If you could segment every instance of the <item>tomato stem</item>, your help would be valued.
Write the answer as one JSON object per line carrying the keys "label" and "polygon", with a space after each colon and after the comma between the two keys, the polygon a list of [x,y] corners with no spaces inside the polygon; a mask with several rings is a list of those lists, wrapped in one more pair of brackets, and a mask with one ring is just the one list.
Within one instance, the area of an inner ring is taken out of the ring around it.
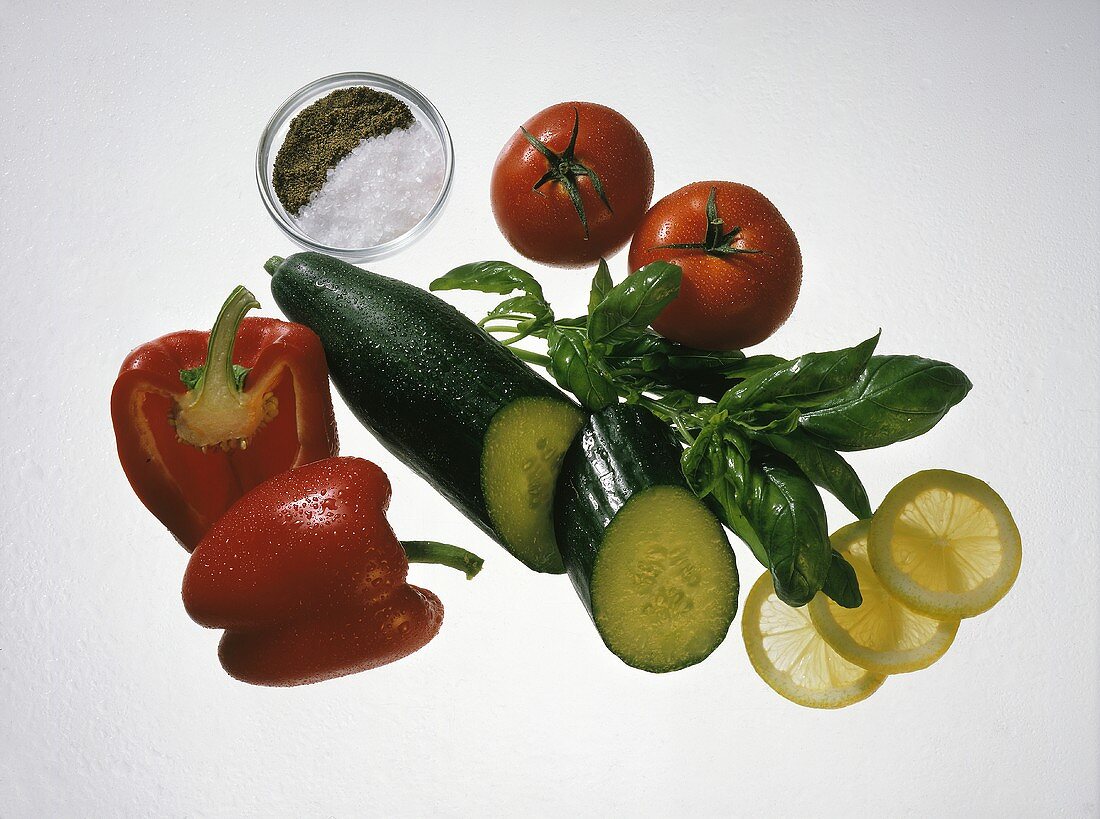
{"label": "tomato stem", "polygon": [[737,254],[755,254],[761,251],[733,246],[742,228],[738,225],[726,233],[724,221],[718,214],[716,201],[717,187],[712,187],[708,198],[706,207],[707,227],[704,241],[697,243],[673,243],[656,246],[650,249],[690,249],[701,250],[711,255],[722,256]]}
{"label": "tomato stem", "polygon": [[526,139],[548,162],[548,170],[535,184],[531,190],[542,195],[539,189],[549,182],[558,182],[565,188],[582,224],[585,240],[589,240],[589,226],[583,203],[577,183],[577,179],[583,176],[588,177],[596,193],[609,212],[613,212],[601,180],[596,172],[575,158],[575,150],[579,129],[579,110],[574,106],[575,118],[569,143],[563,153],[557,154],[544,143],[521,126],[520,129]]}

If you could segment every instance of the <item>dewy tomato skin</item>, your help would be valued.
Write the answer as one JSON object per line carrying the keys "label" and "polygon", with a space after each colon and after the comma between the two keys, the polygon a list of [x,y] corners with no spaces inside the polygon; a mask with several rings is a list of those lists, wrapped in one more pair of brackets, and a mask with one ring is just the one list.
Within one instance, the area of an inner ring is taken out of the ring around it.
{"label": "dewy tomato skin", "polygon": [[[798,296],[802,277],[802,260],[796,236],[776,207],[755,189],[739,183],[707,181],[690,184],[661,199],[651,208],[634,235],[627,260],[631,273],[653,261],[662,260],[680,265],[683,271],[680,293],[653,322],[653,328],[668,339],[699,349],[728,350],[749,347],[769,338],[790,316]],[[740,230],[730,243],[731,248],[758,252],[709,253],[701,248],[659,248],[665,244],[701,244],[707,236],[707,202],[712,190],[716,190],[717,213],[727,232],[738,226]]]}
{"label": "dewy tomato skin", "polygon": [[598,175],[611,209],[601,200],[590,178],[581,174],[574,179],[588,224],[589,238],[564,183],[552,180],[534,189],[551,165],[518,128],[501,150],[493,170],[490,187],[492,209],[499,228],[510,244],[525,257],[551,266],[576,267],[591,264],[617,251],[628,241],[652,200],[654,180],[652,157],[643,137],[625,117],[606,106],[582,102],[566,102],[546,108],[523,124],[527,131],[557,155],[567,150],[575,120],[579,129],[573,157]]}

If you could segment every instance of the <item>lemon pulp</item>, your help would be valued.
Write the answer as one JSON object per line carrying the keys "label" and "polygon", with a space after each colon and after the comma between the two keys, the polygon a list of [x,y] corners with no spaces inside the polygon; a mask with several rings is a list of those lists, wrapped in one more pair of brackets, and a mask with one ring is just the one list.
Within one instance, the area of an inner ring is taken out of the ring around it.
{"label": "lemon pulp", "polygon": [[1005,503],[988,485],[974,477],[945,470],[929,470],[911,475],[890,491],[876,513],[868,535],[868,555],[872,568],[886,590],[916,612],[941,620],[975,616],[989,609],[1008,592],[1018,575],[1022,557],[1019,531]]}
{"label": "lemon pulp", "polygon": [[754,585],[748,596],[742,618],[743,637],[750,660],[757,673],[779,694],[800,705],[817,708],[837,708],[852,704],[868,697],[881,685],[885,677],[862,668],[844,658],[828,645],[818,632],[805,607],[793,608],[782,602],[776,595],[770,574],[766,571]]}
{"label": "lemon pulp", "polygon": [[959,621],[930,618],[911,609],[887,591],[873,571],[867,553],[867,541],[871,521],[860,521],[836,531],[830,538],[833,548],[845,556],[855,571],[863,599],[862,605],[854,609],[843,608],[819,592],[807,608],[813,623],[825,641],[844,658],[864,668],[879,674],[903,673],[925,668],[941,657],[950,646],[958,629]]}

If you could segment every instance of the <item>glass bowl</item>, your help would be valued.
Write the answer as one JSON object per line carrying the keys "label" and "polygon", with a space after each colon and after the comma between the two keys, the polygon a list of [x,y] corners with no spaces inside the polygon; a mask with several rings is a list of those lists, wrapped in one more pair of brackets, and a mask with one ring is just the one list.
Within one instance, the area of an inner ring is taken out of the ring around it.
{"label": "glass bowl", "polygon": [[[388,256],[404,248],[425,234],[439,218],[449,196],[454,170],[453,146],[447,125],[434,105],[421,93],[399,80],[383,75],[365,72],[345,72],[320,78],[298,90],[282,103],[264,128],[256,154],[256,179],[264,205],[277,226],[295,243],[305,249],[320,252],[350,261],[367,261]],[[365,86],[389,93],[408,104],[414,115],[438,136],[443,152],[445,166],[443,184],[435,202],[418,223],[401,235],[377,245],[361,248],[331,247],[315,240],[304,233],[280,202],[273,188],[272,173],[275,156],[285,138],[291,119],[304,108],[337,88]]]}

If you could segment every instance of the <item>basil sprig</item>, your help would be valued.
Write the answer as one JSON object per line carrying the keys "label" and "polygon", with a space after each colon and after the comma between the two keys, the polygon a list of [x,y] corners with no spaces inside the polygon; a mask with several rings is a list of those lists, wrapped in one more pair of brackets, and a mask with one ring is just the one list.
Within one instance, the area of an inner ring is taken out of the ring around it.
{"label": "basil sprig", "polygon": [[[673,427],[685,445],[681,464],[688,484],[771,572],[778,596],[792,606],[806,605],[820,590],[842,606],[857,607],[862,601],[854,569],[829,545],[827,518],[818,488],[830,492],[858,519],[871,517],[869,498],[857,474],[839,453],[883,446],[927,433],[971,389],[970,381],[953,365],[914,356],[875,355],[879,334],[849,348],[806,354],[790,360],[776,356],[694,350],[662,338],[648,326],[679,291],[681,271],[677,265],[654,261],[615,286],[602,259],[592,281],[587,316],[557,319],[534,276],[506,262],[490,261],[460,266],[431,283],[431,290],[464,289],[509,295],[479,323],[523,360],[545,367],[559,384],[592,412],[622,400],[644,406]],[[512,346],[530,336],[546,341],[546,354]]]}
{"label": "basil sprig", "polygon": [[936,425],[949,409],[964,398],[972,386],[968,378],[952,365],[915,356],[892,355],[872,357],[859,379],[850,387],[831,396],[829,400],[806,412],[800,423],[803,429],[824,445],[844,452],[876,448],[922,435]]}

